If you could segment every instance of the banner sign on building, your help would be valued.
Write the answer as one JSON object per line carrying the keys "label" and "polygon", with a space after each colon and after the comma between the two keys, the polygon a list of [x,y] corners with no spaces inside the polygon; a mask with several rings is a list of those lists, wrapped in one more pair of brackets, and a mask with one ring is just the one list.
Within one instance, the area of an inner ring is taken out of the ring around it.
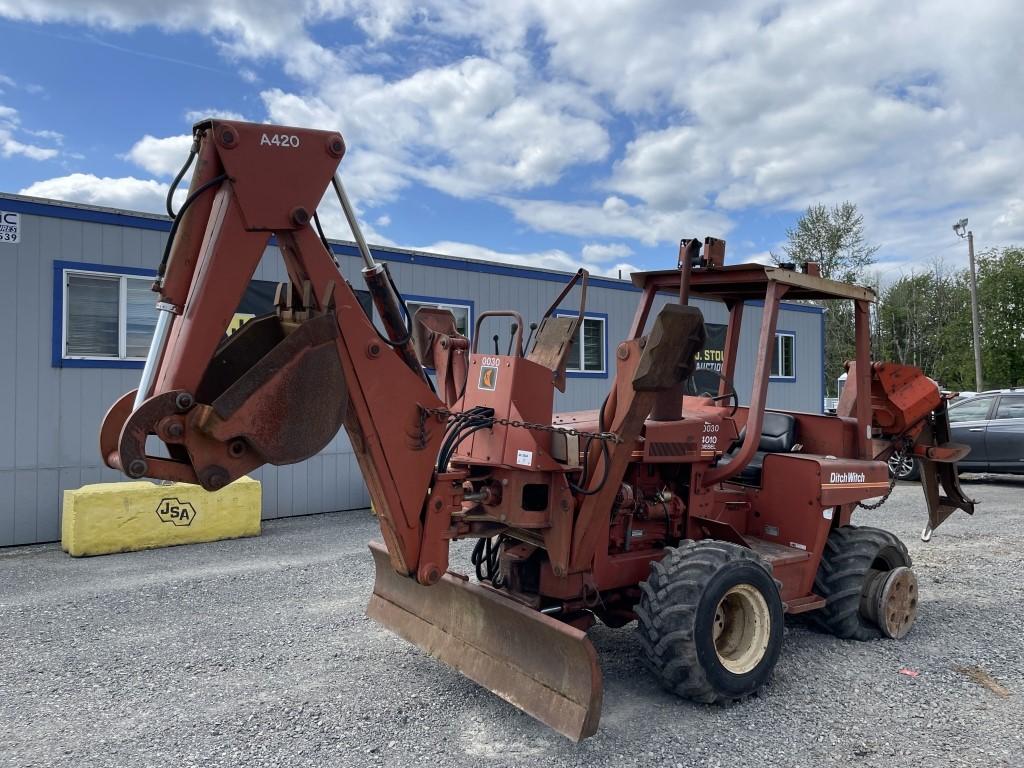
{"label": "banner sign on building", "polygon": [[695,356],[696,368],[691,378],[691,385],[687,387],[688,392],[696,394],[710,393],[715,396],[718,392],[720,380],[719,375],[723,369],[725,339],[727,327],[725,324],[705,323],[706,341],[704,348]]}
{"label": "banner sign on building", "polygon": [[0,243],[9,243],[14,244],[20,242],[20,214],[12,212],[0,211]]}

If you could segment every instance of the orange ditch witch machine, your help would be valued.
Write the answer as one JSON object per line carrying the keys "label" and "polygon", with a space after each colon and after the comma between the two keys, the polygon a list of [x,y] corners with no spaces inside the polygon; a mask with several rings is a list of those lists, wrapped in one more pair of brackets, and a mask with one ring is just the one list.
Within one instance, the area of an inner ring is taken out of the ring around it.
{"label": "orange ditch witch machine", "polygon": [[[596,618],[615,628],[637,620],[643,659],[667,688],[701,703],[743,699],[767,681],[780,653],[784,614],[807,613],[824,629],[844,638],[901,637],[909,630],[917,611],[917,586],[905,545],[886,531],[850,525],[856,505],[889,490],[886,460],[894,450],[920,458],[931,528],[957,509],[974,512],[958,486],[954,464],[966,450],[950,443],[945,404],[935,384],[912,367],[869,362],[869,289],[822,279],[813,265],[801,272],[752,264],[724,266],[724,241],[684,240],[676,269],[635,274],[641,298],[628,336],[616,347],[611,391],[595,411],[553,414],[554,389],[564,389],[566,359],[583,317],[588,274],[576,273],[524,346],[523,319],[513,312],[482,312],[471,341],[460,334],[446,311],[421,309],[407,329],[401,296],[364,241],[336,170],[346,148],[338,133],[215,120],[195,125],[192,158],[196,164],[187,201],[175,218],[156,282],[158,322],[139,388],[114,403],[103,423],[99,442],[105,463],[130,475],[199,484],[214,491],[262,465],[300,462],[322,449],[344,425],[378,513],[384,544],[369,544],[378,572],[368,612],[374,619],[573,740],[596,732],[603,688],[596,653],[584,632]],[[782,299],[845,300],[855,304],[857,349],[837,416],[765,410],[778,309]],[[333,184],[366,265],[362,272],[384,330],[371,323],[320,234],[314,209]],[[273,236],[291,281],[279,287],[275,313],[253,319],[228,338],[224,332]],[[706,340],[703,316],[688,300],[696,296],[723,301],[730,311],[719,387],[713,392],[692,391],[693,360]],[[749,406],[740,406],[733,385],[745,302],[764,302]],[[516,321],[510,354],[490,354],[477,348],[482,321],[497,314]],[[457,539],[472,539],[476,581],[449,569],[449,546]],[[571,292],[580,302],[575,315],[553,311]],[[154,435],[164,450],[146,452]],[[436,387],[423,370],[436,369]]]}

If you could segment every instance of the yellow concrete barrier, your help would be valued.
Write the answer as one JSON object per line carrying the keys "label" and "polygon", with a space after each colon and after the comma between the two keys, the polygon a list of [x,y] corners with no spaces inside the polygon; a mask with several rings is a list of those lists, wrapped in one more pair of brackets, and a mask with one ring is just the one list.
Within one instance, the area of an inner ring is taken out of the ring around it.
{"label": "yellow concrete barrier", "polygon": [[62,548],[72,556],[88,556],[260,535],[261,529],[261,483],[245,476],[216,493],[207,492],[198,485],[182,484],[156,485],[147,481],[93,484],[65,491],[62,518]]}

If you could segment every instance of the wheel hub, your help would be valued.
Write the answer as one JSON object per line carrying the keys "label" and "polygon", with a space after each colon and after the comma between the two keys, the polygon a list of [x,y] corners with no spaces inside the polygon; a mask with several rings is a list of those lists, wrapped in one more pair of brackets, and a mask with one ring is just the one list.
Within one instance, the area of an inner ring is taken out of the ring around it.
{"label": "wheel hub", "polygon": [[755,668],[764,656],[768,646],[771,632],[771,617],[767,603],[759,591],[749,584],[740,584],[731,588],[718,603],[713,624],[713,638],[718,661],[732,674],[744,674]]}
{"label": "wheel hub", "polygon": [[918,604],[918,582],[916,576],[909,567],[898,567],[888,571],[873,571],[869,573],[868,580],[861,601],[861,614],[878,625],[884,635],[890,638],[899,639],[905,636],[911,629],[916,619]]}
{"label": "wheel hub", "polygon": [[913,471],[914,465],[914,456],[907,454],[895,454],[888,459],[888,465],[892,474],[896,477],[901,479],[907,476]]}

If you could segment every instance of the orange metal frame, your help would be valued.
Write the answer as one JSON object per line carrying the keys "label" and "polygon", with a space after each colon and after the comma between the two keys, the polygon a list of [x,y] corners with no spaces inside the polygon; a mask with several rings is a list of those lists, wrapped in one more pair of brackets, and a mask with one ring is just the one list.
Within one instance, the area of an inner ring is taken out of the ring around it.
{"label": "orange metal frame", "polygon": [[[387,322],[384,336],[375,328],[309,222],[345,151],[337,133],[217,120],[197,125],[198,161],[191,190],[225,177],[214,190],[197,196],[180,221],[158,292],[174,313],[165,354],[154,350],[155,382],[137,409],[131,392],[113,406],[102,424],[101,451],[107,464],[130,474],[199,483],[213,490],[269,461],[283,464],[313,455],[343,422],[368,486],[394,569],[427,585],[436,583],[448,567],[448,542],[457,538],[508,535],[507,564],[526,568],[533,553],[542,553],[534,581],[509,584],[507,594],[536,608],[553,607],[572,617],[582,608],[596,608],[607,621],[630,619],[635,589],[667,546],[685,538],[714,537],[751,546],[773,561],[790,611],[816,608],[811,588],[829,528],[848,520],[857,501],[879,495],[887,473],[871,441],[872,416],[889,407],[893,428],[907,428],[935,405],[925,383],[902,402],[855,398],[841,418],[797,414],[803,453],[767,456],[761,488],[735,481],[756,451],[767,399],[772,344],[780,302],[794,288],[760,268],[723,268],[724,242],[707,241],[708,259],[691,274],[700,246],[685,240],[679,270],[658,273],[646,283],[629,336],[616,348],[616,372],[602,412],[554,415],[551,405],[560,374],[517,354],[488,356],[472,350],[435,321],[429,342],[448,403],[440,401],[411,357],[400,322]],[[677,419],[650,420],[658,393],[633,386],[651,339],[644,334],[657,292],[705,292],[717,287],[731,311],[722,372],[729,381],[735,372],[744,299],[765,300],[750,407],[737,410],[708,398],[683,398]],[[201,394],[214,368],[235,358],[223,333],[272,236],[281,252],[291,283],[266,327],[282,336],[271,352],[238,368],[238,376],[203,403]],[[496,421],[457,446],[447,467],[436,464],[451,414],[473,408],[490,408]],[[874,392],[868,345],[868,301],[855,297],[857,352],[853,391]],[[592,439],[591,448],[556,460],[553,439],[569,428],[615,435],[615,442]],[[148,454],[145,442],[154,434],[168,447],[167,457]],[[363,272],[376,298],[387,289],[378,272]],[[719,462],[746,424],[746,437],[730,463]],[[442,369],[455,364],[468,371],[464,386]]]}

